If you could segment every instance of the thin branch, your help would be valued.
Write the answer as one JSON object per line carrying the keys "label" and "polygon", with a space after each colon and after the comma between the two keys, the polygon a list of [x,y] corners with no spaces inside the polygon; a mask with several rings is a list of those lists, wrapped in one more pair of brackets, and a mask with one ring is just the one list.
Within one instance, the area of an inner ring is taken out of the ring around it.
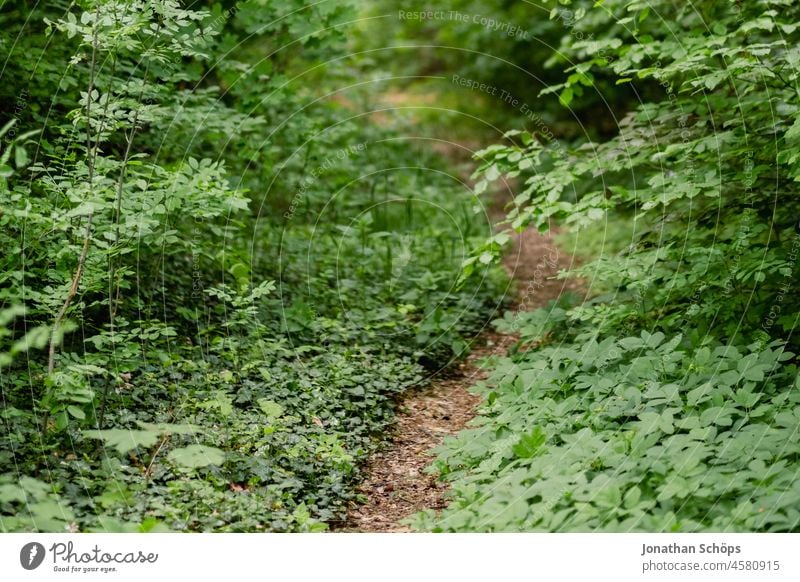
{"label": "thin branch", "polygon": [[[59,330],[71,303],[77,292],[84,269],[90,243],[92,231],[93,213],[91,212],[87,215],[87,219],[83,243],[77,266],[66,298],[58,312],[52,326],[50,337],[48,353],[48,376],[53,374],[55,367],[56,344]],[[87,121],[86,132],[88,179],[89,198],[91,198],[93,191],[94,168],[96,159],[96,149],[92,149],[91,106],[92,93],[94,89],[97,63],[98,41],[99,34],[96,25],[99,14],[99,2],[95,7],[95,26],[92,39],[92,54],[89,75],[89,83],[86,102],[86,115]],[[49,410],[44,410],[41,429],[42,433],[46,433],[49,419]]]}
{"label": "thin branch", "polygon": [[55,347],[57,332],[76,293],[83,271],[88,252],[91,235],[91,231],[93,214],[89,214],[88,216],[82,248],[77,268],[73,276],[72,283],[64,303],[61,307],[54,321],[49,348],[48,371],[48,375],[54,371],[55,361]]}
{"label": "thin branch", "polygon": [[145,471],[144,476],[145,480],[149,479],[151,475],[153,466],[156,459],[160,451],[169,439],[169,435],[167,433],[162,439],[158,447],[154,452],[148,465]]}
{"label": "thin branch", "polygon": [[[49,342],[48,375],[53,373],[55,366],[55,349],[58,331],[70,305],[77,291],[83,272],[91,238],[93,217],[93,212],[88,214],[83,243],[76,270],[73,276],[69,292],[54,321]],[[94,89],[97,62],[98,42],[98,30],[96,25],[99,14],[99,2],[95,8],[95,28],[93,34],[89,84],[86,103],[87,129],[88,180],[89,196],[93,193],[94,168],[97,150],[92,148],[91,119],[91,94]],[[47,415],[45,415],[43,429],[46,429]]]}

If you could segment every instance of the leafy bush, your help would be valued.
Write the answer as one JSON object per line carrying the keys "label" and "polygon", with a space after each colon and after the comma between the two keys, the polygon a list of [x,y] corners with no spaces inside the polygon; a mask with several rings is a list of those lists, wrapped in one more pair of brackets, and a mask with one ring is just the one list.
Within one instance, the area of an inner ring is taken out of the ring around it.
{"label": "leafy bush", "polygon": [[381,441],[392,418],[395,397],[464,352],[485,311],[497,305],[503,285],[501,270],[487,266],[484,280],[456,290],[461,261],[486,227],[466,209],[461,190],[442,174],[443,162],[397,140],[395,130],[354,116],[332,100],[320,100],[319,90],[355,72],[337,64],[352,6],[342,3],[310,6],[300,0],[276,3],[89,0],[84,2],[4,3],[0,16],[7,40],[2,89],[4,139],[0,154],[0,386],[4,429],[0,457],[0,529],[7,531],[317,531],[342,515],[346,502],[354,498],[360,464]]}
{"label": "leafy bush", "polygon": [[[612,236],[611,252],[593,248],[594,260],[575,270],[590,283],[587,302],[571,308],[543,311],[519,318],[523,343],[543,343],[502,362],[481,390],[488,400],[475,427],[444,444],[436,466],[453,485],[453,503],[439,516],[424,514],[416,521],[419,528],[452,531],[586,531],[796,531],[800,523],[796,432],[800,418],[795,330],[798,312],[798,190],[797,23],[800,18],[796,4],[782,1],[722,3],[611,2],[592,5],[577,1],[569,8],[575,19],[565,32],[557,59],[566,63],[565,78],[546,89],[568,107],[605,91],[598,78],[616,77],[618,84],[644,85],[642,104],[620,118],[618,135],[599,143],[583,139],[571,144],[535,131],[510,131],[505,142],[481,151],[478,192],[502,176],[519,180],[523,185],[508,214],[509,227],[547,229],[553,220],[576,230],[588,227],[595,242],[603,220],[623,228]],[[495,235],[467,264],[468,269],[501,250]]]}
{"label": "leafy bush", "polygon": [[795,355],[782,349],[779,341],[770,346],[751,345],[742,349],[713,343],[694,350],[680,349],[682,337],[643,332],[640,336],[595,338],[591,333],[576,337],[574,345],[545,347],[530,355],[501,361],[481,391],[488,402],[477,425],[441,446],[436,467],[454,484],[454,500],[441,517],[431,514],[420,516],[417,527],[453,531],[787,531],[798,527],[800,492],[795,476],[800,449],[794,437],[800,406],[796,364],[785,365]]}

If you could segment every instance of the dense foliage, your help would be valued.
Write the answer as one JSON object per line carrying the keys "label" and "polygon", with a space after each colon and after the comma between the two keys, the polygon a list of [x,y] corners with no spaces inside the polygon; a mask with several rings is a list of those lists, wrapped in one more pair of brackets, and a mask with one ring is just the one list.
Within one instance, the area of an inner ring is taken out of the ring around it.
{"label": "dense foliage", "polygon": [[[800,313],[798,290],[800,133],[798,21],[800,6],[788,0],[677,3],[664,0],[640,2],[609,0],[553,6],[551,18],[569,21],[551,61],[563,64],[564,76],[545,90],[568,109],[588,101],[615,104],[617,85],[633,87],[642,103],[618,116],[618,134],[607,139],[564,140],[530,124],[480,153],[478,193],[502,176],[522,183],[507,217],[511,227],[548,229],[554,222],[566,225],[584,255],[586,242],[602,242],[605,227],[615,249],[589,249],[594,259],[575,271],[587,284],[586,302],[561,302],[536,313],[510,313],[496,324],[503,330],[522,333],[518,353],[499,362],[490,380],[478,387],[487,402],[475,427],[446,442],[435,465],[453,484],[453,503],[440,515],[420,515],[418,527],[449,531],[701,531],[796,531],[800,525],[800,398],[795,331]],[[496,236],[468,263],[467,270],[500,248]]]}
{"label": "dense foliage", "polygon": [[0,8],[4,68],[0,193],[0,419],[0,529],[5,531],[318,530],[340,517],[357,484],[359,464],[381,439],[393,413],[393,395],[415,386],[466,349],[471,333],[492,313],[504,284],[498,268],[486,267],[483,279],[457,291],[454,287],[464,256],[488,231],[487,221],[473,215],[460,185],[441,172],[441,163],[388,125],[355,113],[352,104],[368,102],[366,90],[334,93],[334,87],[355,83],[357,68],[341,59],[353,7],[341,2],[309,5],[299,0],[186,3],[171,0],[86,0],[38,3],[4,2]]}
{"label": "dense foliage", "polygon": [[[795,531],[800,527],[800,388],[795,331],[800,315],[800,196],[799,5],[791,0],[501,2],[455,0],[444,7],[409,6],[397,0],[360,3],[290,0],[58,0],[0,3],[1,86],[0,160],[0,531],[321,531],[338,522],[355,493],[363,462],[385,439],[399,393],[416,388],[468,351],[471,338],[491,319],[500,332],[520,334],[518,343],[475,388],[485,400],[470,428],[445,441],[431,469],[451,484],[451,503],[442,513],[424,512],[412,519],[417,529],[439,531]],[[573,254],[582,289],[532,313],[516,309],[497,316],[508,283],[497,262],[513,237],[490,227],[486,209],[512,192],[501,229],[558,229],[562,251]],[[480,141],[471,188],[451,162]]]}

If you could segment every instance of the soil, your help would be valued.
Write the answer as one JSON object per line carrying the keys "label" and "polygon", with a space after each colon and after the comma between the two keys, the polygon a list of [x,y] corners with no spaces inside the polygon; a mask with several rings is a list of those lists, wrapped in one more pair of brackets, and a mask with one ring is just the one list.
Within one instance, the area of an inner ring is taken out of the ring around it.
{"label": "soil", "polygon": [[[410,530],[402,521],[420,511],[428,509],[439,511],[447,505],[447,485],[424,470],[433,461],[431,450],[466,426],[475,416],[481,399],[469,391],[470,387],[486,377],[487,358],[504,356],[517,339],[514,335],[502,334],[487,329],[472,341],[470,355],[456,366],[430,382],[426,387],[406,393],[399,402],[397,418],[389,446],[373,456],[365,468],[366,478],[358,489],[367,501],[360,505],[353,504],[349,509],[345,523],[335,531],[366,532],[405,532]],[[543,306],[569,288],[573,290],[575,283],[554,279],[558,271],[569,267],[569,258],[559,252],[551,236],[529,230],[515,236],[513,248],[504,261],[504,266],[516,283],[517,293],[512,310],[530,310]]]}

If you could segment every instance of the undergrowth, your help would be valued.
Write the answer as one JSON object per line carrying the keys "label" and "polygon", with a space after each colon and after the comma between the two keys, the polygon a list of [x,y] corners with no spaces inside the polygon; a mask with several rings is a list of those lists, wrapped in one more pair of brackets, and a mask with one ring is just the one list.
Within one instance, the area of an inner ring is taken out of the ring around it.
{"label": "undergrowth", "polygon": [[[413,142],[398,139],[397,126],[380,127],[333,99],[320,99],[320,90],[358,74],[347,65],[323,65],[333,55],[341,55],[352,7],[343,2],[314,8],[298,0],[282,4],[201,2],[89,0],[85,2],[7,3],[0,14],[9,65],[3,74],[4,138],[1,148],[0,211],[0,420],[0,529],[4,531],[320,531],[343,516],[347,502],[354,500],[362,461],[384,440],[397,393],[414,388],[468,350],[470,339],[500,302],[505,283],[500,269],[487,265],[484,278],[457,290],[455,286],[463,259],[489,227],[472,213],[460,185],[446,176],[447,164]],[[370,99],[369,92],[353,90],[344,103]]]}
{"label": "undergrowth", "polygon": [[[562,106],[585,106],[584,98],[616,97],[609,84],[641,87],[642,104],[620,119],[617,135],[604,140],[562,142],[537,128],[506,133],[506,140],[479,153],[478,192],[503,175],[523,183],[507,217],[509,227],[546,229],[553,223],[565,225],[572,233],[560,236],[562,245],[588,262],[561,276],[579,276],[587,288],[584,302],[563,301],[533,313],[510,313],[496,322],[500,331],[520,330],[522,349],[499,362],[488,380],[475,387],[486,401],[472,427],[445,442],[432,469],[453,485],[450,505],[439,515],[426,511],[413,520],[417,528],[438,531],[796,531],[800,525],[800,382],[797,369],[798,269],[798,83],[797,5],[783,1],[691,4],[610,2],[573,2],[568,11],[570,24],[553,60],[564,65],[566,75],[543,92],[558,95]],[[467,263],[467,270],[501,249],[496,235]],[[553,7],[551,19],[564,19],[564,8]]]}

